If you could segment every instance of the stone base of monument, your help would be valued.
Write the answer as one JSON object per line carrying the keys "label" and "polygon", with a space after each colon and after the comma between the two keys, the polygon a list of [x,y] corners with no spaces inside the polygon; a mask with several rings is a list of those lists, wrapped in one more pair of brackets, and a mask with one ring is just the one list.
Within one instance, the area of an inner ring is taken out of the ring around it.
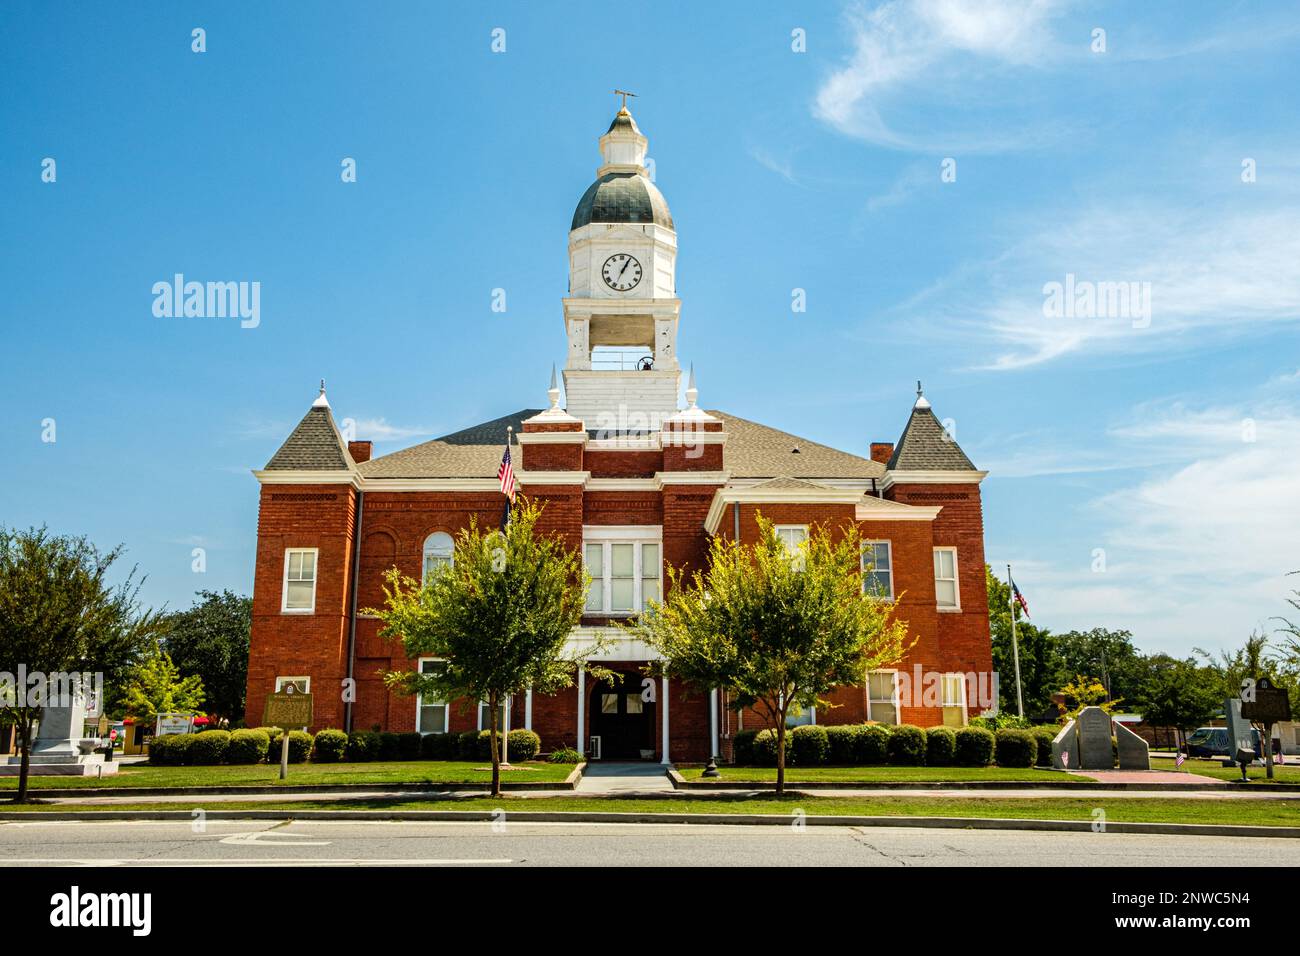
{"label": "stone base of monument", "polygon": [[[29,776],[101,776],[117,774],[120,765],[115,761],[107,761],[101,753],[33,753],[29,759]],[[0,763],[0,777],[19,776],[21,772],[21,756],[10,756]]]}

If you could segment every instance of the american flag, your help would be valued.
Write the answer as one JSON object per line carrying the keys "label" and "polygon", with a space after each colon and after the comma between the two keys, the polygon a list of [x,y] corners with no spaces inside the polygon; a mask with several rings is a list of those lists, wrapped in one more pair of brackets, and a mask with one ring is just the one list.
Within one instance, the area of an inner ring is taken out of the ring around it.
{"label": "american flag", "polygon": [[1030,617],[1027,601],[1019,591],[1013,579],[1008,578],[1010,583],[1014,600],[1019,604],[1026,618]]}
{"label": "american flag", "polygon": [[515,478],[512,463],[509,443],[507,442],[498,472],[498,476],[502,493],[506,495],[512,505],[516,498]]}
{"label": "american flag", "polygon": [[1187,756],[1184,752],[1180,751],[1176,755],[1175,766],[1176,768],[1181,767],[1186,760]]}

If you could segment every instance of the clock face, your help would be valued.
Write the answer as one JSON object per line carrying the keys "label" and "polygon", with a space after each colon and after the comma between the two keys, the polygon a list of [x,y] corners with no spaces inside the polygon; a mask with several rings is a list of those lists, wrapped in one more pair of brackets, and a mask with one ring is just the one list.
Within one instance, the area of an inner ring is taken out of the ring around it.
{"label": "clock face", "polygon": [[630,290],[639,284],[642,274],[642,268],[639,262],[633,257],[625,253],[620,253],[612,256],[607,259],[602,269],[602,275],[605,282],[611,289],[621,292]]}

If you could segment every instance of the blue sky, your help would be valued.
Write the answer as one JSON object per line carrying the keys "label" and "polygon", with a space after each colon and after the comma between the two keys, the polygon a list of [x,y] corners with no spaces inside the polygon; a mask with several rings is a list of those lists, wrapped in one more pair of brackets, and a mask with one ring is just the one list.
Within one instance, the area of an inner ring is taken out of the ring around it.
{"label": "blue sky", "polygon": [[[984,469],[988,560],[1010,563],[1042,626],[1130,628],[1146,650],[1231,646],[1285,610],[1300,527],[1300,143],[1297,139],[1300,12],[1270,3],[1145,4],[931,0],[858,4],[654,4],[619,12],[602,3],[134,4],[132,10],[9,2],[0,15],[0,303],[6,360],[0,382],[0,523],[51,527],[126,546],[151,602],[185,607],[196,588],[251,589],[259,468],[305,411],[324,376],[337,417],[352,417],[382,453],[544,400],[551,362],[562,358],[567,223],[599,160],[595,142],[616,109],[615,85],[640,93],[633,107],[679,230],[680,356],[696,365],[702,402],[859,453],[902,430],[918,379],[969,455]],[[151,287],[179,272],[193,279],[261,282],[261,324],[244,330],[235,319],[155,318]],[[1150,317],[1045,315],[1045,284],[1076,280],[1150,284]],[[343,158],[356,159],[358,182],[339,181]],[[207,572],[192,573],[192,548],[206,548]],[[492,289],[506,289],[507,313],[491,311]],[[794,288],[807,290],[807,312],[790,311]],[[206,53],[191,52],[193,28],[206,30]],[[57,441],[42,442],[42,420],[53,418]],[[45,158],[55,159],[56,182],[41,181]],[[492,52],[493,29],[505,30],[505,52]]]}

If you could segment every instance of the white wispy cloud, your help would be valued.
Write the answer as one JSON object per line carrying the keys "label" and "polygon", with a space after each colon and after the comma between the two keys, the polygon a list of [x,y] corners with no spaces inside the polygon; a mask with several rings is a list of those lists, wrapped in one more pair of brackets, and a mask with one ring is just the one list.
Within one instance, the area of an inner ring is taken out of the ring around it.
{"label": "white wispy cloud", "polygon": [[377,418],[364,418],[355,420],[355,435],[358,440],[369,440],[381,442],[403,440],[416,437],[432,436],[436,430],[428,426],[404,426],[391,424],[383,417]]}
{"label": "white wispy cloud", "polygon": [[[967,152],[994,151],[1055,137],[1053,123],[1034,122],[1016,130],[1000,123],[995,133],[971,108],[990,105],[976,81],[989,75],[1060,60],[1061,53],[1051,25],[1065,5],[1057,0],[894,0],[872,7],[856,3],[845,13],[854,48],[846,64],[828,77],[815,95],[814,115],[841,132],[883,146],[902,149],[927,149],[938,143]],[[931,115],[913,131],[904,130],[885,117],[903,101],[913,108],[920,99],[961,107],[949,110],[941,122]]]}

